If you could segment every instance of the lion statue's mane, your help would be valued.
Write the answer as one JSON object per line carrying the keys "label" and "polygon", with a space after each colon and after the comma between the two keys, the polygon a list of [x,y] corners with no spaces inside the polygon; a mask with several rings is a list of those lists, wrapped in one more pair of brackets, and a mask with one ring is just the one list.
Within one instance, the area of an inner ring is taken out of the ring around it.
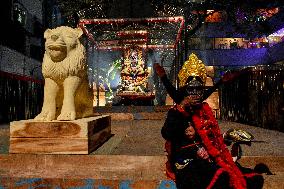
{"label": "lion statue's mane", "polygon": [[85,54],[86,54],[84,46],[80,43],[79,39],[77,39],[76,42],[76,47],[75,47],[68,52],[68,56],[63,60],[59,62],[54,62],[49,55],[47,51],[46,50],[44,56],[43,60],[42,71],[44,78],[48,77],[56,79],[63,79],[70,75],[75,75],[82,76],[88,72],[84,72],[87,68],[86,63],[86,58]]}
{"label": "lion statue's mane", "polygon": [[[42,71],[45,80],[44,101],[42,111],[35,119],[37,120],[48,121],[56,119],[59,120],[72,120],[92,115],[93,111],[92,107],[93,97],[93,93],[89,86],[87,73],[86,52],[84,47],[79,39],[83,33],[80,28],[72,28],[64,26],[53,29],[49,29],[45,31],[44,36],[46,40],[45,47],[45,53],[43,58]],[[56,107],[50,105],[56,103]]]}

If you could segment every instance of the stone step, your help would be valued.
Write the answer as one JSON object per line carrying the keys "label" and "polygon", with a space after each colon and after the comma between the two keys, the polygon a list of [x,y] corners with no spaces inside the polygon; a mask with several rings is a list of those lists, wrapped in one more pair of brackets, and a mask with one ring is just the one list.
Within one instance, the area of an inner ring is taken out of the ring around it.
{"label": "stone step", "polygon": [[[25,188],[29,186],[47,188],[69,188],[73,187],[80,188],[98,188],[139,188],[143,189],[170,188],[175,188],[174,183],[166,178],[164,171],[165,169],[164,164],[167,159],[163,156],[140,156],[118,155],[43,155],[21,154],[11,154],[9,155],[0,155],[0,188]],[[284,188],[283,182],[284,170],[284,157],[279,157],[244,157],[240,160],[242,165],[250,167],[258,163],[265,163],[275,175],[265,175],[265,189],[271,188],[276,189],[280,189]]]}
{"label": "stone step", "polygon": [[167,112],[146,112],[128,113],[119,113],[111,112],[109,113],[102,113],[102,115],[110,115],[112,120],[115,121],[135,120],[162,120],[166,118]]}
{"label": "stone step", "polygon": [[126,120],[158,120],[165,119],[167,112],[172,106],[167,105],[169,106],[112,106],[96,107],[94,108],[94,112],[105,115],[110,115],[112,120],[121,120],[119,121]]}
{"label": "stone step", "polygon": [[94,112],[101,113],[122,113],[120,112],[127,113],[131,113],[148,112],[152,112],[150,113],[157,112],[166,112],[172,107],[171,105],[161,106],[155,105],[157,106],[104,106],[94,107]]}
{"label": "stone step", "polygon": [[264,175],[265,182],[264,185],[264,187],[262,188],[267,189],[283,189],[284,187],[284,172],[276,172],[278,171],[272,173],[275,175]]}
{"label": "stone step", "polygon": [[75,179],[65,178],[61,179],[51,178],[0,178],[0,188],[19,189],[35,188],[46,189],[177,189],[175,183],[171,180],[140,180],[136,181],[130,180],[116,180],[94,179]]}

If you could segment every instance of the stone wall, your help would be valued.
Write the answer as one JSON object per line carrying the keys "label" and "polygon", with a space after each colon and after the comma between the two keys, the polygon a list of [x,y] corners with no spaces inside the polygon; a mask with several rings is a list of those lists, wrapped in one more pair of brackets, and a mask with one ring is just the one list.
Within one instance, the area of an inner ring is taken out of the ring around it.
{"label": "stone wall", "polygon": [[14,50],[8,48],[4,46],[0,46],[0,70],[5,72],[12,73],[19,75],[23,75],[32,77],[38,79],[42,79],[41,66],[41,62],[38,61],[34,59],[28,57]]}
{"label": "stone wall", "polygon": [[42,9],[42,1],[38,0],[39,1],[23,0],[18,0],[18,2],[22,4],[27,10],[30,14],[34,16],[38,19],[42,21],[42,16],[43,18],[42,14],[43,10]]}

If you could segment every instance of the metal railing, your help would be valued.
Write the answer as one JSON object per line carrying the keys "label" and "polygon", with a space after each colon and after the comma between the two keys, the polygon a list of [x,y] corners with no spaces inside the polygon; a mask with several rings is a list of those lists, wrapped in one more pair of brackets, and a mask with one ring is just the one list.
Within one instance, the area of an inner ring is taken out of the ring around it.
{"label": "metal railing", "polygon": [[42,106],[43,96],[43,88],[44,86],[42,81],[33,79],[33,78],[18,75],[0,71],[0,106],[1,104],[0,113],[0,123],[7,123],[14,120],[31,119],[40,112]]}
{"label": "metal railing", "polygon": [[226,84],[220,89],[220,97],[221,119],[239,122],[260,127],[267,129],[278,130],[284,133],[284,71],[283,67],[275,65],[276,66],[258,66],[250,69],[249,72],[234,82]]}

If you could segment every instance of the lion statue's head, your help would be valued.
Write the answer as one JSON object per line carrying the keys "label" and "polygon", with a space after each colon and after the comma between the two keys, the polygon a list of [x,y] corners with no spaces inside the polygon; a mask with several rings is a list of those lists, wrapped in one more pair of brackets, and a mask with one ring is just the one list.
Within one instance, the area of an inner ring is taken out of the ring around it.
{"label": "lion statue's head", "polygon": [[56,79],[63,79],[70,75],[77,75],[81,73],[82,69],[86,68],[85,61],[86,63],[85,54],[85,49],[81,43],[79,39],[83,33],[79,27],[74,29],[69,27],[61,26],[54,29],[47,29],[44,34],[44,38],[46,39],[45,46],[45,52],[43,62],[43,69],[42,69],[44,77],[50,77]]}

